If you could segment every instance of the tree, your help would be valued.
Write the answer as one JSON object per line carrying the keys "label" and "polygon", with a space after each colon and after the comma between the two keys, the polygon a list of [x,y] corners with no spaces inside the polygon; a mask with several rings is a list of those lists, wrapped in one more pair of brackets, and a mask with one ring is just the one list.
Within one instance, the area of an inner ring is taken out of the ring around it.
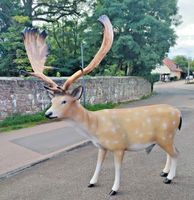
{"label": "tree", "polygon": [[52,25],[46,27],[49,33],[48,39],[50,48],[50,51],[48,59],[48,65],[55,66],[60,69],[59,70],[61,75],[64,76],[68,76],[72,74],[74,72],[80,69],[81,61],[80,55],[81,35],[81,28],[76,19],[72,19],[69,21],[53,23]]}
{"label": "tree", "polygon": [[28,22],[29,21],[28,17],[20,16],[16,16],[12,18],[12,26],[9,27],[6,32],[0,32],[0,54],[1,58],[0,67],[0,76],[14,76],[18,75],[18,70],[21,69],[26,69],[30,66],[24,50],[24,47],[22,42],[21,33],[27,21]]}
{"label": "tree", "polygon": [[185,72],[187,72],[188,66],[188,60],[185,56],[181,55],[177,55],[179,56],[175,56],[173,59],[173,60],[176,64],[178,66]]}
{"label": "tree", "polygon": [[192,60],[190,59],[192,58],[187,58],[187,57],[182,55],[178,55],[174,57],[173,60],[187,75],[188,71],[188,64],[190,67],[190,73],[193,72],[194,72],[194,61]]}
{"label": "tree", "polygon": [[6,31],[9,27],[13,25],[13,22],[12,17],[16,15],[19,15],[20,13],[19,6],[20,8],[20,0],[12,0],[14,1],[8,0],[1,0],[0,3],[0,32],[2,32]]}
{"label": "tree", "polygon": [[[94,44],[91,46],[97,47],[101,40],[99,36],[99,28],[93,25],[97,17],[105,13],[108,15],[113,25],[115,34],[113,47],[106,59],[100,66],[104,66],[97,73],[103,73],[105,66],[115,63],[118,70],[123,70],[127,76],[130,73],[134,75],[140,75],[145,76],[150,73],[151,69],[155,67],[156,64],[161,62],[171,46],[175,44],[176,36],[173,27],[179,24],[179,17],[177,17],[177,0],[171,0],[167,1],[157,0],[112,0],[110,4],[109,0],[98,0],[95,6],[93,16],[87,21],[90,23],[91,31],[93,35],[92,40],[89,36],[87,39],[87,44]],[[96,51],[94,47],[92,51],[90,48],[91,56]]]}
{"label": "tree", "polygon": [[190,71],[191,70],[194,74],[194,61],[191,61]]}
{"label": "tree", "polygon": [[[30,26],[35,25],[48,31],[48,40],[51,46],[47,64],[59,67],[61,75],[69,75],[80,68],[80,44],[83,43],[85,64],[88,64],[96,53],[102,42],[102,27],[96,21],[99,16],[103,14],[107,14],[113,24],[115,36],[113,46],[109,53],[101,63],[101,66],[91,73],[96,74],[139,75],[146,76],[156,64],[161,62],[163,58],[170,48],[175,42],[176,36],[173,29],[179,22],[177,11],[177,4],[176,0],[163,1],[161,0],[113,0],[111,2],[108,0],[76,0],[35,0],[1,0],[0,5],[0,75],[17,75],[12,69],[29,68],[29,64],[25,55],[24,48],[21,39],[20,33],[25,26]],[[42,23],[35,23],[37,20]],[[9,74],[10,70],[14,73]],[[51,71],[49,75],[53,75]]]}
{"label": "tree", "polygon": [[23,9],[24,11],[24,15],[29,17],[31,21],[38,21],[51,22],[55,22],[61,19],[62,18],[74,15],[80,15],[81,11],[80,8],[80,4],[81,4],[87,1],[85,0],[38,0],[22,0]]}
{"label": "tree", "polygon": [[[87,0],[81,0],[75,1],[69,0],[65,1],[61,0],[48,0],[50,1],[42,0],[12,0],[14,1],[6,0],[1,0],[0,5],[0,76],[18,75],[17,69],[23,69],[28,70],[30,69],[28,60],[24,50],[24,46],[21,39],[21,33],[25,26],[30,27],[34,24],[38,25],[40,29],[46,29],[49,34],[49,38],[51,46],[50,55],[47,63],[61,68],[61,75],[68,75],[80,67],[80,61],[78,64],[79,54],[78,50],[80,45],[78,34],[78,29],[80,26],[78,22],[78,17],[83,14],[87,10],[84,4]],[[34,21],[42,21],[45,23],[34,23]],[[48,72],[52,75],[54,73]]]}

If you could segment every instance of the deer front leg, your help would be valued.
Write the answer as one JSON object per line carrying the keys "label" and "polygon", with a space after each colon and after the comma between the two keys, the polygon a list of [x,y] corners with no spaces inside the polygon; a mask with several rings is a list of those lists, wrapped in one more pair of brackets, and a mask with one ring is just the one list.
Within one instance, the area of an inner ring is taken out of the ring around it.
{"label": "deer front leg", "polygon": [[118,151],[114,151],[114,157],[115,173],[115,178],[113,186],[111,192],[108,194],[111,195],[111,196],[116,194],[119,188],[120,184],[120,174],[121,166],[123,159],[124,154],[124,150],[116,150]]}
{"label": "deer front leg", "polygon": [[93,176],[91,180],[90,181],[90,185],[89,183],[88,187],[93,187],[94,185],[95,184],[96,184],[98,179],[101,168],[107,152],[107,150],[103,149],[99,149],[98,154],[98,156],[96,168]]}

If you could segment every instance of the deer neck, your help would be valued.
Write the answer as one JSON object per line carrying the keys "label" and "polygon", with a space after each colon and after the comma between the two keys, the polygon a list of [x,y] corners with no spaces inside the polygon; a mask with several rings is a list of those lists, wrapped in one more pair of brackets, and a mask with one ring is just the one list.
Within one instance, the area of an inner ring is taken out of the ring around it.
{"label": "deer neck", "polygon": [[89,132],[91,133],[95,133],[95,131],[97,128],[97,118],[94,113],[94,112],[89,111],[82,106],[79,102],[74,102],[75,105],[73,107],[70,114],[69,118],[76,123],[77,126],[81,125],[81,126]]}

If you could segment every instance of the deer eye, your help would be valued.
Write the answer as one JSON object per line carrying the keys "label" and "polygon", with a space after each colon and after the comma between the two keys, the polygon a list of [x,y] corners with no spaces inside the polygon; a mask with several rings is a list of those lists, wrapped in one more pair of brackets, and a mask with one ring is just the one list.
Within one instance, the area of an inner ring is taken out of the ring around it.
{"label": "deer eye", "polygon": [[65,99],[64,102],[63,100],[61,104],[65,104],[66,103]]}

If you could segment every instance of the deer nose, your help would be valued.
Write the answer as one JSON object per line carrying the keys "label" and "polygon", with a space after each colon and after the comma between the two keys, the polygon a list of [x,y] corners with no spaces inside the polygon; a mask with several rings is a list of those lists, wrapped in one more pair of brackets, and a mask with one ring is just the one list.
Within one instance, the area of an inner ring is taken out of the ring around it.
{"label": "deer nose", "polygon": [[54,114],[51,112],[47,112],[49,113],[45,113],[45,117],[50,118],[52,118],[50,117]]}

